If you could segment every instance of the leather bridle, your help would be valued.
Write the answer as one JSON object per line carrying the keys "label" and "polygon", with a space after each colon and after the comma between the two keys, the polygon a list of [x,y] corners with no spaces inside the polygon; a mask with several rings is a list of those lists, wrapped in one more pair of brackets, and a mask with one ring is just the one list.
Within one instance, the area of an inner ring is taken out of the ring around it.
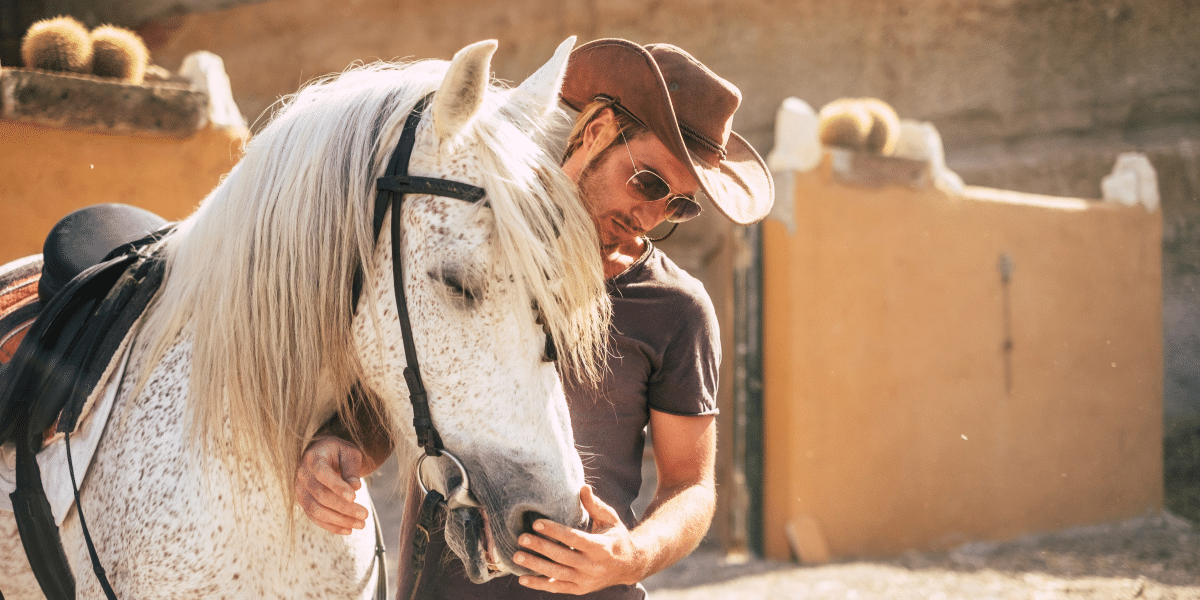
{"label": "leather bridle", "polygon": [[[377,180],[377,193],[373,217],[373,239],[378,239],[388,210],[391,209],[390,234],[391,238],[394,292],[407,365],[404,374],[413,411],[413,425],[416,431],[418,444],[424,452],[416,463],[416,480],[423,497],[413,540],[412,566],[415,575],[410,599],[429,597],[434,577],[423,576],[425,556],[431,533],[442,526],[447,512],[459,508],[480,508],[478,502],[471,494],[469,477],[464,463],[444,447],[440,436],[432,420],[427,394],[421,376],[406,299],[401,256],[401,206],[406,194],[422,194],[452,198],[471,203],[485,203],[486,189],[472,185],[449,180],[409,175],[408,170],[419,123],[432,98],[432,92],[417,103],[407,117],[397,145],[390,158],[385,175]],[[461,478],[450,491],[435,490],[424,481],[422,466],[429,457],[445,457],[459,472]],[[550,331],[535,304],[534,309],[547,337],[542,360],[552,362],[557,359],[557,352]],[[362,285],[361,270],[354,275],[352,307],[356,308]]]}
{"label": "leather bridle", "polygon": [[[377,180],[377,196],[374,208],[373,229],[376,239],[380,233],[387,210],[392,209],[390,232],[393,256],[393,284],[407,365],[404,371],[414,415],[413,424],[416,431],[418,444],[428,456],[440,456],[445,451],[440,437],[432,421],[427,394],[422,381],[405,294],[401,255],[401,207],[406,194],[425,194],[452,198],[478,204],[486,195],[486,190],[477,186],[441,179],[408,175],[408,166],[415,143],[416,131],[422,116],[433,94],[429,94],[417,103],[407,117],[400,139],[391,156],[385,175]],[[356,277],[354,305],[360,289],[360,278]]]}
{"label": "leather bridle", "polygon": [[[414,176],[407,172],[415,144],[416,130],[433,94],[428,94],[417,103],[407,117],[398,143],[390,158],[385,174],[377,180],[377,193],[373,217],[374,237],[378,239],[388,208],[392,210],[390,229],[392,256],[394,292],[406,361],[404,374],[413,411],[413,423],[418,443],[424,453],[417,463],[418,482],[423,492],[429,493],[429,489],[421,479],[421,466],[426,458],[447,456],[460,472],[462,479],[456,490],[441,493],[453,509],[464,506],[479,506],[469,494],[469,483],[466,470],[461,461],[446,450],[432,419],[427,395],[421,375],[406,298],[401,255],[401,207],[406,194],[423,194],[452,198],[472,203],[480,203],[486,196],[486,189],[472,185],[444,179]],[[356,274],[354,285],[354,306],[361,291],[361,275]]]}
{"label": "leather bridle", "polygon": [[[401,207],[406,194],[423,194],[452,198],[472,203],[484,201],[486,189],[461,182],[409,175],[408,170],[419,123],[432,97],[431,93],[421,99],[408,115],[398,143],[390,158],[385,175],[377,180],[377,194],[373,218],[374,240],[379,238],[387,211],[391,209],[390,233],[391,237],[394,291],[407,365],[404,370],[418,443],[424,452],[416,464],[417,481],[424,496],[413,542],[412,566],[415,574],[411,598],[423,598],[429,593],[432,577],[421,577],[431,533],[441,525],[447,511],[457,508],[480,506],[471,495],[466,468],[458,458],[444,448],[441,438],[432,420],[428,399],[421,375],[406,299],[401,254]],[[447,457],[459,470],[462,479],[452,491],[433,490],[424,482],[421,468],[428,457]],[[361,288],[361,272],[355,274],[352,306],[356,307]]]}

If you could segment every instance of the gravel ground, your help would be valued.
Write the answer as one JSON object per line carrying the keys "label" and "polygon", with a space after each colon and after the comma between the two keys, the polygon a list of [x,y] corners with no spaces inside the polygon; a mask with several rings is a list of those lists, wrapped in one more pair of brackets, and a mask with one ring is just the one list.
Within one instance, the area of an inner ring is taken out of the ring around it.
{"label": "gravel ground", "polygon": [[757,560],[735,565],[712,553],[697,553],[645,582],[653,600],[701,600],[798,599],[812,600],[1001,599],[1053,600],[1063,598],[1130,599],[1200,599],[1200,534],[1189,521],[1168,513],[1107,525],[1083,527],[1039,536],[1027,536],[1008,543],[973,543],[942,553],[910,553],[893,560],[851,562],[818,566],[800,566],[790,563]]}

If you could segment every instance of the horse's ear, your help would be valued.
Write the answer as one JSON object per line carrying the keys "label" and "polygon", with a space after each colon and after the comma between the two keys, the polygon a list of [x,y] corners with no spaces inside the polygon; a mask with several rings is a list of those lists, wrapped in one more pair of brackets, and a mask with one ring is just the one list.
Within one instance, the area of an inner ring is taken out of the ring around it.
{"label": "horse's ear", "polygon": [[563,79],[570,54],[575,44],[576,36],[571,36],[559,45],[553,57],[520,85],[517,89],[526,93],[534,99],[535,105],[542,107],[543,114],[556,106]]}
{"label": "horse's ear", "polygon": [[457,135],[467,124],[481,107],[490,76],[490,60],[497,48],[497,42],[493,40],[486,40],[467,46],[456,53],[452,60],[446,77],[435,96],[433,110],[433,119],[436,131],[441,139],[450,139]]}

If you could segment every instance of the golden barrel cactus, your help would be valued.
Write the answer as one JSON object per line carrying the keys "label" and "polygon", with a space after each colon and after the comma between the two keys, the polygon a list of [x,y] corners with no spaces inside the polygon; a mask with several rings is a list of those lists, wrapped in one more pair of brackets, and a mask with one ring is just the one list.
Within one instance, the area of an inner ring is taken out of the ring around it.
{"label": "golden barrel cactus", "polygon": [[87,73],[91,71],[93,56],[93,45],[86,27],[72,16],[60,16],[39,21],[30,26],[22,42],[21,50],[22,58],[27,68],[76,73]]}
{"label": "golden barrel cactus", "polygon": [[93,52],[92,74],[102,77],[116,78],[128,83],[142,84],[149,60],[149,53],[141,37],[129,29],[108,25],[95,28],[90,35]]}

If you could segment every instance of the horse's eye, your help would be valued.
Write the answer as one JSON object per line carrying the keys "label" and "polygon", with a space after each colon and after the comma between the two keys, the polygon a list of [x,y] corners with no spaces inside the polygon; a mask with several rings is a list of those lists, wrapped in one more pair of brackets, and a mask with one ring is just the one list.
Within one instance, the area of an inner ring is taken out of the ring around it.
{"label": "horse's eye", "polygon": [[472,302],[476,300],[476,294],[468,287],[463,282],[457,274],[449,272],[445,272],[438,274],[432,272],[428,274],[433,278],[443,283],[452,295],[466,300]]}

